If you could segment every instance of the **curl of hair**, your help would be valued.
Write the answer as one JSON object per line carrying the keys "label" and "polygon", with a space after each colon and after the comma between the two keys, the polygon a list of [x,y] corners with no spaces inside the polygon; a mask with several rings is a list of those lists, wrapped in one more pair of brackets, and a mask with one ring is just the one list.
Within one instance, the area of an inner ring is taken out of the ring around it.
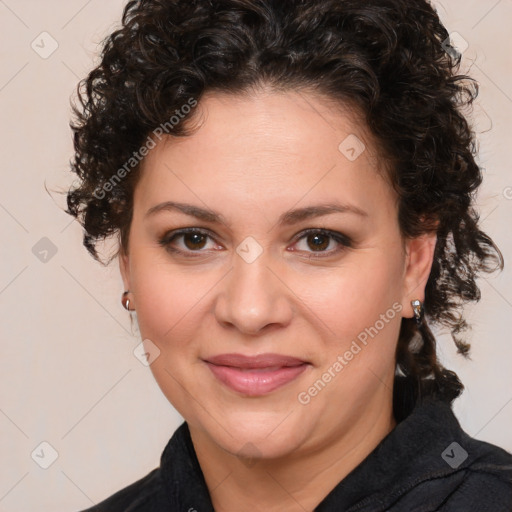
{"label": "curl of hair", "polygon": [[[75,154],[71,166],[81,183],[68,191],[66,212],[78,219],[84,229],[84,246],[99,261],[96,243],[117,232],[120,250],[127,252],[134,188],[140,173],[137,165],[113,184],[112,177],[126,164],[154,130],[194,97],[198,102],[206,91],[241,94],[265,85],[277,90],[313,90],[333,100],[354,106],[362,115],[388,166],[390,182],[399,195],[398,218],[403,237],[413,237],[436,230],[437,238],[433,264],[425,291],[425,315],[430,321],[449,327],[459,352],[467,357],[470,347],[459,334],[469,327],[460,312],[465,303],[481,299],[476,280],[479,274],[503,267],[503,256],[492,240],[479,227],[472,201],[483,176],[474,158],[476,149],[473,132],[461,109],[472,104],[478,93],[478,84],[468,76],[457,74],[461,61],[449,44],[449,35],[432,6],[423,0],[212,0],[131,0],[125,5],[121,27],[108,36],[102,45],[101,62],[78,86],[79,105],[73,107],[76,118],[72,123]],[[436,341],[425,321],[419,329],[413,319],[403,318],[396,352],[397,374],[410,380],[412,397],[437,396],[451,402],[464,388],[455,374],[441,366],[436,355]],[[171,129],[176,138],[189,135],[193,112]]]}

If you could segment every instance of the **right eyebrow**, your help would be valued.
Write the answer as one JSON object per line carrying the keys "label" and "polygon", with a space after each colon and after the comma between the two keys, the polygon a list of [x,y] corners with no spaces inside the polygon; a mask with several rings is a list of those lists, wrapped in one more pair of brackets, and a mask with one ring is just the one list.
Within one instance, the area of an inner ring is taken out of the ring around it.
{"label": "right eyebrow", "polygon": [[187,215],[195,217],[206,222],[217,223],[225,223],[222,215],[211,210],[195,206],[190,204],[167,201],[168,202],[161,203],[150,208],[145,214],[144,218],[147,218],[156,214],[162,211],[174,211],[178,210]]}

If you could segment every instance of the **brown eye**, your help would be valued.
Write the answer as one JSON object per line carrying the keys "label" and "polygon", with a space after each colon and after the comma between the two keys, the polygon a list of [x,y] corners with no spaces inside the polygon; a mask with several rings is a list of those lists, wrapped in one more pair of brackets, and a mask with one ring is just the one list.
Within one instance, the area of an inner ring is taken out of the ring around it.
{"label": "brown eye", "polygon": [[191,250],[195,250],[202,249],[205,245],[208,237],[201,233],[195,232],[197,233],[190,233],[182,234],[184,244],[187,248]]}
{"label": "brown eye", "polygon": [[328,248],[331,239],[329,236],[322,234],[316,234],[307,236],[307,241],[310,247],[315,251],[322,251]]}

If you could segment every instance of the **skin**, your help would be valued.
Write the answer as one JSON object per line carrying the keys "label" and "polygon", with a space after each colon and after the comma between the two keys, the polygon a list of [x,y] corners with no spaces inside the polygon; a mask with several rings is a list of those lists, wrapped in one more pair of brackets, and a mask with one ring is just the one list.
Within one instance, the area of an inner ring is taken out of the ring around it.
{"label": "skin", "polygon": [[[403,239],[398,226],[396,194],[377,167],[380,161],[374,144],[353,111],[335,107],[325,99],[310,93],[260,91],[245,95],[206,94],[196,108],[200,127],[189,137],[163,140],[145,158],[134,194],[134,209],[127,254],[120,254],[120,270],[143,336],[161,351],[150,367],[163,393],[188,423],[195,449],[216,511],[312,511],[342,478],[360,463],[396,425],[391,409],[396,346],[402,317],[412,317],[411,299],[424,300],[424,288],[430,272],[436,238],[434,233],[414,239]],[[299,377],[265,396],[248,397],[229,389],[215,378],[203,359],[209,356],[232,352],[254,355],[268,352],[290,355],[311,363]],[[356,337],[394,307],[401,308],[362,348],[307,404],[299,403],[298,394],[309,389],[347,351]],[[365,211],[365,216],[342,211],[304,219],[292,225],[279,225],[278,218],[289,210],[327,203],[351,204]],[[204,221],[174,209],[146,216],[147,210],[167,200],[189,204],[221,213],[223,222]],[[210,232],[206,239],[179,236],[169,245],[186,253],[179,256],[158,243],[168,232],[192,226]],[[353,240],[348,248],[328,237],[321,238],[322,249],[301,233],[308,228],[332,230]],[[366,150],[352,162],[337,147],[351,133],[366,143]],[[254,238],[264,252],[249,264],[235,250],[249,236]]]}

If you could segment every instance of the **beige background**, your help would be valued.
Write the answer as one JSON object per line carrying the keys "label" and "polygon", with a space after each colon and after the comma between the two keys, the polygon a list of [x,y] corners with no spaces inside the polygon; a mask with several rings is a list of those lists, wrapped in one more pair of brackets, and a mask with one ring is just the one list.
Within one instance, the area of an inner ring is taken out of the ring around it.
{"label": "beige background", "polygon": [[[63,212],[65,196],[52,191],[65,191],[72,179],[67,166],[72,154],[69,101],[75,86],[97,60],[97,45],[117,24],[125,1],[117,0],[0,0],[0,68],[1,156],[0,220],[1,224],[0,311],[1,356],[0,361],[0,512],[40,512],[77,511],[92,505],[143,476],[159,464],[160,453],[182,419],[166,401],[148,370],[131,353],[140,340],[120,302],[122,286],[116,261],[107,269],[93,261],[81,244],[81,227]],[[502,249],[507,263],[512,257],[510,226],[512,210],[512,180],[510,164],[512,105],[510,20],[512,16],[512,0],[444,0],[436,3],[449,30],[460,34],[470,44],[464,55],[464,64],[481,83],[481,93],[475,116],[480,134],[481,162],[485,169],[485,183],[478,198],[484,226]],[[456,357],[450,338],[440,334],[440,352],[446,364],[457,371],[467,388],[454,407],[464,429],[471,435],[512,450],[510,427],[512,420],[512,347],[510,336],[512,309],[512,273],[508,264],[503,273],[481,281],[482,301],[467,313],[472,324],[473,362]],[[42,469],[30,455],[40,463],[50,462],[51,449],[39,443],[48,442],[59,455],[49,469]],[[39,54],[51,50],[52,37],[59,46],[46,60]],[[40,260],[50,245],[56,253],[48,252],[46,263]]]}

